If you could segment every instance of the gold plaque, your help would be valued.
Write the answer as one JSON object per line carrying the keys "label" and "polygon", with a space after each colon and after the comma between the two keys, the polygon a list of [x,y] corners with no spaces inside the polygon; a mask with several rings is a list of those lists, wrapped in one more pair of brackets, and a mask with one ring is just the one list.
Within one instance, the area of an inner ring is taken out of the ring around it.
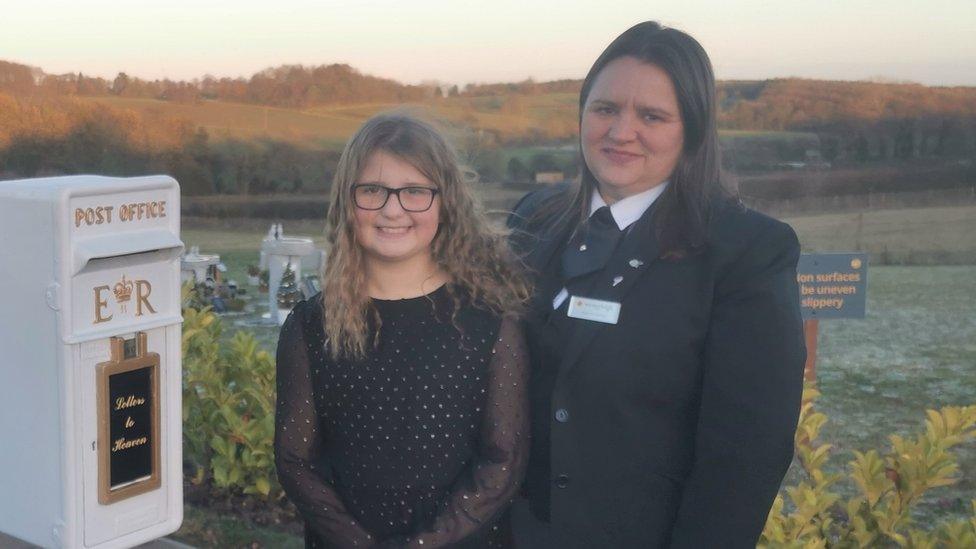
{"label": "gold plaque", "polygon": [[160,442],[159,381],[160,359],[158,353],[147,353],[147,334],[139,331],[132,341],[116,337],[110,338],[111,360],[96,366],[98,439],[98,491],[100,504],[107,505],[160,487]]}

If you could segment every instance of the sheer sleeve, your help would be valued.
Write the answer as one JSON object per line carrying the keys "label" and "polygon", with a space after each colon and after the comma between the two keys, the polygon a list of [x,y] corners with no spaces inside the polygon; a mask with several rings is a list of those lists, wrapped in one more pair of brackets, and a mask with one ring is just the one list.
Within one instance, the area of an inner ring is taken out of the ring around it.
{"label": "sheer sleeve", "polygon": [[279,480],[286,494],[295,505],[306,522],[306,526],[332,545],[343,547],[369,547],[376,542],[348,511],[329,481],[328,470],[323,469],[320,453],[324,433],[319,426],[318,416],[315,410],[309,356],[325,350],[311,348],[306,340],[305,331],[310,315],[308,302],[301,302],[288,317],[281,330],[277,351],[277,399],[275,421],[275,462]]}
{"label": "sheer sleeve", "polygon": [[483,417],[478,455],[458,481],[435,520],[430,531],[420,532],[404,540],[405,547],[442,547],[454,544],[490,525],[506,510],[516,496],[525,472],[529,446],[529,426],[527,389],[528,375],[528,356],[523,335],[517,320],[503,319],[492,353],[489,369],[489,390]]}

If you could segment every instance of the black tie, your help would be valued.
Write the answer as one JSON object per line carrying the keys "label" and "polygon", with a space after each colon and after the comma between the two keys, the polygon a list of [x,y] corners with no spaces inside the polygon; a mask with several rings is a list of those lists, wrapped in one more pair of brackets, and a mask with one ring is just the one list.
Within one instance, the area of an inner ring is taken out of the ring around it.
{"label": "black tie", "polygon": [[609,260],[620,239],[622,232],[618,227],[610,211],[609,206],[602,206],[593,213],[582,228],[582,238],[573,239],[563,252],[562,257],[562,267],[564,279],[569,280],[602,269]]}

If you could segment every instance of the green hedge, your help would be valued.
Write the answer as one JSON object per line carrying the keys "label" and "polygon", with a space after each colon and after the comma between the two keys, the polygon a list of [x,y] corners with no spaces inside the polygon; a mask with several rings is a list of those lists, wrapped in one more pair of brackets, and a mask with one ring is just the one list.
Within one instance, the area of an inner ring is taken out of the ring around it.
{"label": "green hedge", "polygon": [[274,358],[266,351],[260,349],[253,335],[244,331],[235,333],[228,344],[221,345],[222,322],[208,307],[201,310],[186,307],[183,311],[183,416],[184,459],[192,484],[207,483],[230,494],[241,493],[269,499],[281,499],[282,491],[275,476],[273,447],[275,398]]}

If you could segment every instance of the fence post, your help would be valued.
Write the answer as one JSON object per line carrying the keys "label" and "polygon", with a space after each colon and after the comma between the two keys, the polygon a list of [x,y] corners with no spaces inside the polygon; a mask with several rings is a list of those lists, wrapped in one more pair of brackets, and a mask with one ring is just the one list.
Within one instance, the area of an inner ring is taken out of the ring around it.
{"label": "fence post", "polygon": [[819,319],[806,319],[804,322],[804,332],[807,355],[804,370],[804,379],[808,381],[816,381],[816,363]]}

